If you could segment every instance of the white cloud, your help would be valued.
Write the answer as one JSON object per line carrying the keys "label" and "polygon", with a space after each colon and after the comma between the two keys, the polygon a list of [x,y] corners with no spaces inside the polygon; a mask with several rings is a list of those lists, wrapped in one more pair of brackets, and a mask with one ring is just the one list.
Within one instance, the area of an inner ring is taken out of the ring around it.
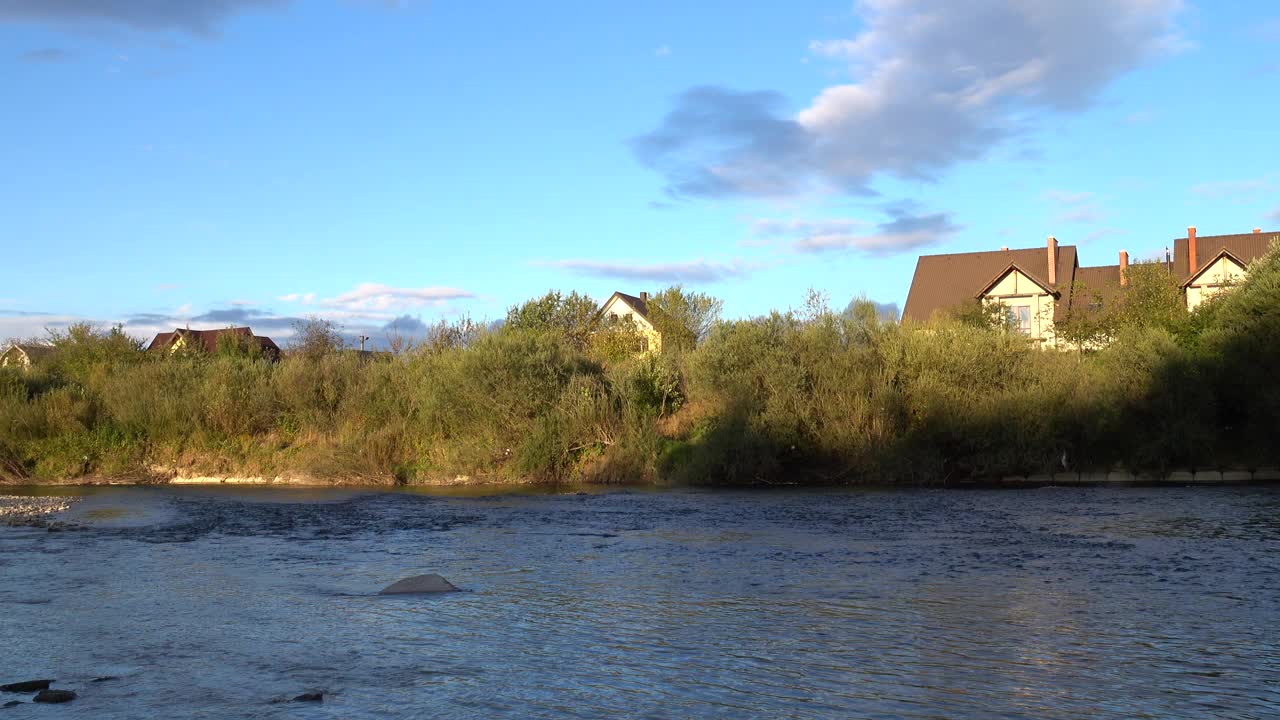
{"label": "white cloud", "polygon": [[455,288],[445,287],[399,288],[377,283],[362,283],[351,290],[333,297],[320,300],[319,304],[325,307],[351,311],[382,311],[443,305],[451,301],[477,297],[473,293]]}
{"label": "white cloud", "polygon": [[835,231],[819,232],[799,238],[792,245],[797,251],[807,253],[854,250],[870,255],[885,256],[911,251],[943,242],[963,228],[954,223],[950,213],[917,214],[905,209],[890,209],[892,220],[878,224],[873,229],[857,230],[863,225],[852,225],[848,231]]}
{"label": "white cloud", "polygon": [[1078,223],[1093,224],[1104,222],[1107,217],[1107,213],[1098,202],[1094,201],[1096,195],[1092,192],[1078,192],[1058,190],[1049,190],[1042,193],[1042,197],[1060,208],[1054,219],[1055,223]]}
{"label": "white cloud", "polygon": [[1223,199],[1248,201],[1253,199],[1260,194],[1276,192],[1277,188],[1275,176],[1264,176],[1266,177],[1238,180],[1210,181],[1194,185],[1189,189],[1193,193],[1211,199]]}
{"label": "white cloud", "polygon": [[618,261],[602,261],[579,259],[569,259],[536,264],[565,269],[581,274],[627,280],[640,280],[671,283],[694,282],[708,283],[744,277],[760,266],[738,260],[727,262],[714,262],[701,259],[683,262],[647,264]]}
{"label": "white cloud", "polygon": [[885,206],[883,210],[891,219],[879,223],[853,218],[791,219],[782,220],[766,218],[751,220],[750,231],[758,244],[780,240],[796,251],[806,253],[855,250],[872,255],[888,255],[906,252],[943,242],[962,228],[953,221],[950,213],[921,213],[915,204],[909,202]]}
{"label": "white cloud", "polygon": [[709,86],[687,89],[658,128],[632,141],[639,159],[667,176],[667,192],[674,196],[788,196],[812,192],[870,193],[870,181],[881,173],[909,179],[930,179],[958,162],[977,159],[1001,141],[1021,132],[1027,115],[1087,110],[1110,81],[1179,46],[1173,22],[1182,0],[865,0],[856,4],[865,30],[853,38],[814,42],[809,50],[816,56],[847,61],[853,82],[826,88],[801,111],[788,114],[784,97],[772,92],[740,92]]}
{"label": "white cloud", "polygon": [[833,219],[804,220],[800,219],[780,220],[761,218],[751,222],[751,234],[760,237],[793,236],[797,235],[804,236],[846,234],[858,229],[870,226],[872,223],[861,220],[843,218]]}

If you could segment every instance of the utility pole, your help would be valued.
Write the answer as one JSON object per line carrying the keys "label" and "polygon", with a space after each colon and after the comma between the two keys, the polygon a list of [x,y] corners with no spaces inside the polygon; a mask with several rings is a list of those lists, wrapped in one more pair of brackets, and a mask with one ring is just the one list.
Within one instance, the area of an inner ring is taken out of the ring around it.
{"label": "utility pole", "polygon": [[365,342],[371,338],[368,336],[360,335],[359,338],[360,344],[360,348],[361,352],[365,351]]}

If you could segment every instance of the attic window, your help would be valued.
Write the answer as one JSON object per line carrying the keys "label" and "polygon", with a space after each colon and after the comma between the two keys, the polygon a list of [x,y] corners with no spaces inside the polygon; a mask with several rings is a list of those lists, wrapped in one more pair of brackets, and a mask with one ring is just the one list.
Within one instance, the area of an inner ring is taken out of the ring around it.
{"label": "attic window", "polygon": [[1019,333],[1030,336],[1031,332],[1031,307],[1028,305],[1019,305],[1011,307],[1010,318],[1014,326]]}

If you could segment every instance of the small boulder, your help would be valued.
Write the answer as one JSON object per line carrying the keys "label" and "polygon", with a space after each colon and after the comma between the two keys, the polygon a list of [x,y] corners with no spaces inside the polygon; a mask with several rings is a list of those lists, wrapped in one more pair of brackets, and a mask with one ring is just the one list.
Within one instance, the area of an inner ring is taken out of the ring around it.
{"label": "small boulder", "polygon": [[39,703],[65,703],[77,699],[76,693],[68,690],[50,689],[41,690],[34,698],[32,702]]}
{"label": "small boulder", "polygon": [[413,594],[455,592],[460,589],[438,574],[426,574],[403,579],[381,590],[378,594]]}
{"label": "small boulder", "polygon": [[310,692],[301,694],[293,698],[290,702],[323,702],[324,693],[319,691],[315,692]]}
{"label": "small boulder", "polygon": [[29,693],[47,689],[54,680],[48,679],[43,680],[33,680],[1,685],[0,686],[0,691],[15,693]]}
{"label": "small boulder", "polygon": [[98,683],[112,681],[120,679],[116,676],[105,676],[101,677],[97,677],[89,681],[92,683]]}
{"label": "small boulder", "polygon": [[26,704],[21,701],[13,700],[15,701],[9,701],[0,706],[0,709],[8,709],[19,705]]}

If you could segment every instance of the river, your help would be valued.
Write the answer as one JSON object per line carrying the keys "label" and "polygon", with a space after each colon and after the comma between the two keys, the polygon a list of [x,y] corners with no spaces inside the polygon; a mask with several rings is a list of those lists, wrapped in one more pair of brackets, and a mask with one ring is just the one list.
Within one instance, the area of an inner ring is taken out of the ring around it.
{"label": "river", "polygon": [[[4,718],[863,718],[1262,718],[1280,715],[1280,488],[1054,488],[1033,490],[629,491],[452,496],[413,492],[136,487],[42,491],[0,488],[0,510],[32,501],[30,495],[69,493],[62,529],[0,525],[0,683],[46,677],[80,694],[72,704],[1,709]],[[378,596],[377,590],[404,576],[440,572],[466,592],[434,596]],[[272,703],[309,691],[324,692],[323,703]]]}

